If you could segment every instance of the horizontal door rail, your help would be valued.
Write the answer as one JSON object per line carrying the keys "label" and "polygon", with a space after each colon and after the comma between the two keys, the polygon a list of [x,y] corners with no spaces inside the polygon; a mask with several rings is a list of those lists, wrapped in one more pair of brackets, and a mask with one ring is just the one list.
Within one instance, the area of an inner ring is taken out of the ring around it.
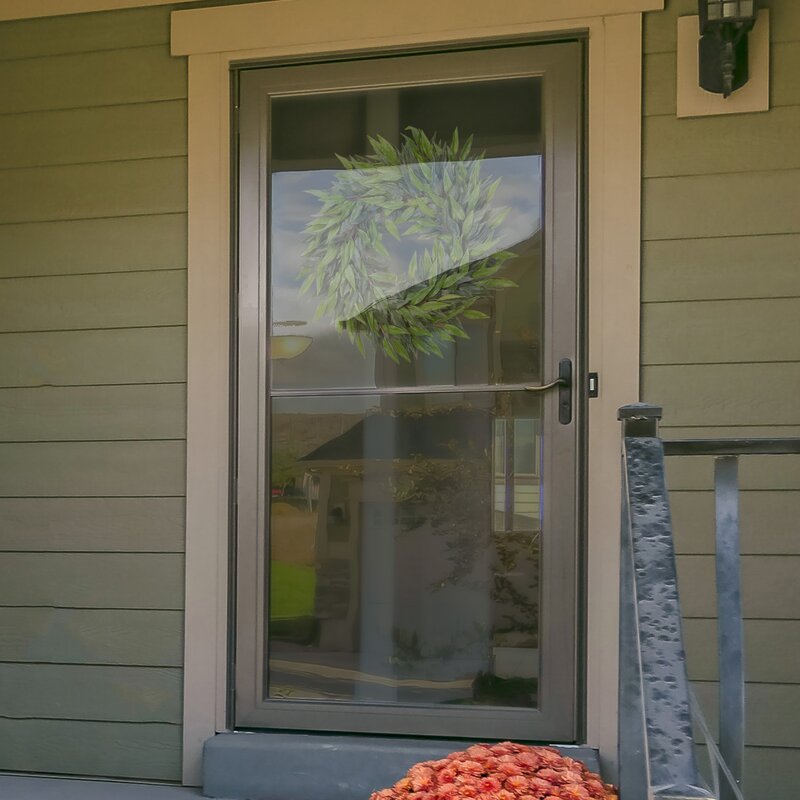
{"label": "horizontal door rail", "polygon": [[679,455],[683,456],[702,455],[789,455],[800,454],[800,438],[731,438],[727,439],[705,439],[663,440],[664,454],[668,456]]}
{"label": "horizontal door rail", "polygon": [[277,398],[286,397],[293,397],[297,398],[312,397],[367,396],[378,394],[383,395],[416,395],[439,394],[489,393],[530,392],[542,392],[567,384],[566,379],[558,378],[548,383],[539,385],[519,384],[500,384],[496,385],[482,384],[407,386],[389,387],[374,387],[360,388],[350,387],[298,390],[271,390],[270,395]]}

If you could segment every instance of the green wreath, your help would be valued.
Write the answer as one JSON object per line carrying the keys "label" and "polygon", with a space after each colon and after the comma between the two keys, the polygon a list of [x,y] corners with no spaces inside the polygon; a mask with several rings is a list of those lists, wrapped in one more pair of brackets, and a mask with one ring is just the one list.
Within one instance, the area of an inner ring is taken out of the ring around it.
{"label": "green wreath", "polygon": [[[517,286],[513,281],[494,276],[514,254],[507,250],[495,251],[498,244],[497,232],[510,209],[492,207],[491,201],[502,180],[481,177],[482,154],[472,152],[472,137],[460,146],[457,129],[450,142],[428,137],[423,131],[409,126],[398,148],[380,136],[369,139],[373,154],[365,156],[338,157],[345,169],[338,172],[328,190],[310,190],[323,204],[305,227],[304,263],[300,270],[301,294],[312,289],[319,300],[314,319],[332,315],[336,324],[364,354],[363,337],[371,337],[391,360],[409,360],[420,353],[442,356],[441,343],[469,337],[462,321],[489,317],[474,305],[498,288]],[[383,241],[384,232],[399,240],[413,234],[430,244],[410,258],[405,275],[387,270],[389,255]]]}

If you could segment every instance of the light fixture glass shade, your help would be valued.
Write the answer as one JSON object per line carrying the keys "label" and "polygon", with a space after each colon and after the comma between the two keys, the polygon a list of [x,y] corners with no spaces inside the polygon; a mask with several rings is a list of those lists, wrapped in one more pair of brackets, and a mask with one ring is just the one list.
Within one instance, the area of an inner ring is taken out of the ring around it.
{"label": "light fixture glass shade", "polygon": [[699,0],[699,11],[702,30],[712,26],[730,22],[743,23],[752,22],[755,18],[757,11],[755,0]]}
{"label": "light fixture glass shade", "polygon": [[277,360],[282,360],[295,358],[307,350],[313,341],[312,337],[307,336],[289,335],[281,335],[279,336],[272,336],[270,342],[270,354],[272,359]]}

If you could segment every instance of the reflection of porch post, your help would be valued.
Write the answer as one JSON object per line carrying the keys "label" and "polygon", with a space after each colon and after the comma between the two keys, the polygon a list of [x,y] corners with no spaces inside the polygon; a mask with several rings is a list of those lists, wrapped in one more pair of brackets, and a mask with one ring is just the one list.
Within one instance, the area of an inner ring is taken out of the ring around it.
{"label": "reflection of porch post", "polygon": [[[390,441],[383,441],[381,430],[364,425],[364,474],[359,537],[361,550],[360,565],[360,604],[359,671],[367,676],[394,677],[393,654],[393,630],[395,622],[394,596],[395,592],[395,542],[394,505],[390,485],[392,461],[382,456],[394,450],[394,436],[389,434]],[[395,701],[397,694],[396,687],[372,682],[358,681],[355,687],[355,698],[364,701]],[[388,429],[393,432],[394,424]]]}

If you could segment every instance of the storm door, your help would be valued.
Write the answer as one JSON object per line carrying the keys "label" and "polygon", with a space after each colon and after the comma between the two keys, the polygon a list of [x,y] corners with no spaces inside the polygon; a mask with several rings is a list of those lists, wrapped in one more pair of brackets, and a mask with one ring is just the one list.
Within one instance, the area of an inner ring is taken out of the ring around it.
{"label": "storm door", "polygon": [[578,259],[579,45],[568,43],[241,70],[239,77],[238,315],[235,722],[237,726],[486,738],[570,741],[576,732],[576,639],[577,445],[581,409],[571,396],[579,342]]}

